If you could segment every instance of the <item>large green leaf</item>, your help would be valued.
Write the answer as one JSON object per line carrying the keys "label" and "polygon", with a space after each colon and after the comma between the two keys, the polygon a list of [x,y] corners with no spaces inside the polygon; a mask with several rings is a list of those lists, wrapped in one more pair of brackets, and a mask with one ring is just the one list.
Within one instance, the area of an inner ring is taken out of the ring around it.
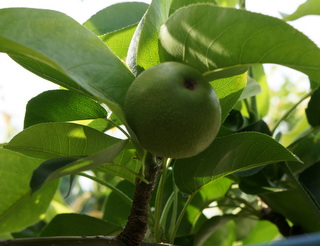
{"label": "large green leaf", "polygon": [[[0,52],[4,52],[12,55],[24,57],[24,66],[30,70],[39,74],[44,74],[44,77],[55,76],[51,80],[58,83],[62,79],[61,85],[73,88],[76,83],[98,99],[104,102],[120,116],[122,116],[119,106],[123,105],[126,92],[134,78],[132,74],[113,52],[93,33],[66,15],[55,11],[47,10],[20,8],[0,9]],[[51,72],[46,76],[48,68]],[[68,80],[64,80],[67,76]]]}
{"label": "large green leaf", "polygon": [[128,53],[127,62],[133,73],[137,75],[144,70],[150,67],[159,63],[160,61],[158,46],[159,40],[158,41],[160,27],[168,18],[170,10],[170,7],[172,0],[153,0],[144,16],[139,23],[132,40]]}
{"label": "large green leaf", "polygon": [[218,7],[211,4],[195,4],[177,10],[166,22],[162,27],[160,31],[160,41],[162,49],[166,56],[166,60],[171,60],[180,61],[191,65],[211,77],[227,77],[239,73],[251,64],[274,63],[290,67],[308,75],[318,83],[320,83],[320,49],[307,37],[283,21],[272,17],[237,9]]}
{"label": "large green leaf", "polygon": [[45,159],[49,159],[58,157],[73,156],[78,156],[89,155],[105,149],[121,140],[114,138],[92,128],[72,123],[66,123],[57,122],[53,123],[43,123],[32,126],[17,134],[8,144],[4,145],[4,148],[10,149],[24,154],[30,156]]}
{"label": "large green leaf", "polygon": [[5,149],[0,149],[0,175],[1,179],[0,194],[0,233],[19,231],[30,225],[34,224],[42,218],[48,207],[51,200],[52,199],[57,187],[57,182],[55,182],[45,186],[37,192],[30,194],[29,182],[33,171],[41,162],[41,160],[33,158]]}
{"label": "large green leaf", "polygon": [[74,174],[95,168],[103,164],[111,163],[115,157],[119,154],[124,147],[127,141],[120,140],[118,143],[114,144],[107,148],[94,154],[90,155],[86,157],[62,157],[48,160],[44,162],[34,171],[30,184],[32,191],[36,191],[45,184],[51,181],[67,175]]}
{"label": "large green leaf", "polygon": [[51,222],[45,227],[41,233],[40,237],[69,236],[87,236],[106,235],[110,236],[115,234],[121,231],[122,229],[121,227],[114,225],[106,221],[97,218],[82,214],[59,214],[51,220]]}
{"label": "large green leaf", "polygon": [[294,13],[288,15],[284,15],[284,20],[288,21],[292,21],[307,15],[320,15],[320,2],[317,0],[306,0],[305,2],[298,7]]}
{"label": "large green leaf", "polygon": [[219,178],[235,172],[247,170],[251,168],[282,161],[299,161],[292,153],[269,136],[255,132],[243,132],[235,134],[217,138],[214,141],[205,151],[194,157],[186,159],[177,160],[174,166],[174,173],[175,181],[180,191],[190,194],[194,193],[202,187]]}
{"label": "large green leaf", "polygon": [[87,28],[93,32],[97,35],[101,35],[115,31],[129,26],[138,23],[141,19],[143,15],[146,11],[148,7],[148,4],[141,2],[125,2],[121,3],[115,4],[104,9],[99,11],[83,24]]}
{"label": "large green leaf", "polygon": [[90,98],[78,93],[73,91],[63,90],[54,90],[48,91],[42,93],[29,101],[26,108],[26,112],[24,122],[24,128],[40,123],[49,122],[70,121],[90,119],[105,118],[107,117],[107,112],[101,105],[94,101]]}

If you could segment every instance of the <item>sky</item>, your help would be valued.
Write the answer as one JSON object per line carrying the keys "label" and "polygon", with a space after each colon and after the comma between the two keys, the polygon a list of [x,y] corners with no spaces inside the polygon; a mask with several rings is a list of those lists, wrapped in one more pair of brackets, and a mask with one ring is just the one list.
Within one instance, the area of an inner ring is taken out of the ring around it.
{"label": "sky", "polygon": [[[0,144],[8,139],[8,131],[11,135],[22,130],[25,107],[29,100],[40,93],[46,90],[59,88],[58,86],[42,79],[22,68],[9,58],[6,54],[0,53]],[[80,23],[84,22],[101,9],[113,4],[126,1],[112,0],[57,0],[53,1],[45,0],[0,0],[0,8],[17,7],[26,7],[48,9],[56,10],[65,13]],[[280,17],[280,12],[288,14],[292,13],[305,0],[246,0],[246,6],[248,10],[277,17]],[[308,16],[289,23],[305,34],[320,46],[320,34],[315,26],[320,27],[320,16]],[[274,74],[278,80],[283,79],[283,74],[289,74],[294,77],[301,77],[305,76],[289,69],[285,69],[279,73]],[[8,130],[6,122],[9,120],[13,128]],[[139,0],[145,2],[150,3],[150,0]],[[266,67],[266,69],[272,71],[271,67]]]}

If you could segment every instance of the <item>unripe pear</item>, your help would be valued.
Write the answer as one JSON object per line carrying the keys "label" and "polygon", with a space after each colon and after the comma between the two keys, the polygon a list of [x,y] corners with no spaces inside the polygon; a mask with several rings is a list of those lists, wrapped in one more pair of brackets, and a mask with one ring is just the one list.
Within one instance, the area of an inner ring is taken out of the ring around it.
{"label": "unripe pear", "polygon": [[176,62],[165,62],[154,66],[144,71],[134,80],[127,93],[125,103],[125,114],[127,122],[136,135],[142,147],[156,156],[170,158],[186,158],[194,156],[206,149],[212,142],[216,136],[219,130],[221,122],[221,111],[219,101],[216,94],[211,86],[204,78],[200,72],[189,66]]}

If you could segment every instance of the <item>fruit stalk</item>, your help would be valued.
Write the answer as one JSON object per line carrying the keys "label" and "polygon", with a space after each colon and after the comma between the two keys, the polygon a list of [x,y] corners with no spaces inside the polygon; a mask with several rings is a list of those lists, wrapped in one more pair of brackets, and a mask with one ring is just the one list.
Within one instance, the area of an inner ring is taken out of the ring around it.
{"label": "fruit stalk", "polygon": [[140,246],[147,230],[148,224],[148,210],[149,202],[151,198],[153,191],[155,187],[160,173],[162,168],[162,160],[158,159],[157,160],[149,153],[147,153],[144,160],[143,166],[145,179],[149,182],[147,183],[143,182],[138,178],[136,181],[136,185],[130,214],[129,214],[127,223],[124,229],[117,237],[121,242],[128,246]]}

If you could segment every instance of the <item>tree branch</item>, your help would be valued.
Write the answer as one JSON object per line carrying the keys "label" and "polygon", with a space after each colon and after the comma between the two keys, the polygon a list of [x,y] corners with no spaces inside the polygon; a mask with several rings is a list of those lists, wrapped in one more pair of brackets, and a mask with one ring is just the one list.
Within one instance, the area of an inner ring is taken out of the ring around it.
{"label": "tree branch", "polygon": [[[53,246],[51,245],[60,246],[93,246],[91,245],[98,246],[127,246],[116,237],[96,236],[87,237],[54,237],[34,238],[12,239],[4,240],[0,240],[0,246]],[[159,246],[160,244],[144,242],[143,241],[142,246]],[[167,244],[165,245],[161,244],[161,246],[171,246]]]}
{"label": "tree branch", "polygon": [[144,169],[144,174],[145,178],[149,183],[142,182],[140,179],[136,179],[136,184],[131,211],[128,218],[128,221],[124,229],[117,237],[121,241],[127,246],[141,246],[142,240],[143,240],[148,227],[148,210],[149,202],[151,198],[152,194],[157,182],[158,177],[162,168],[162,159],[158,164],[156,159],[150,154],[148,152],[145,157],[143,165]]}

